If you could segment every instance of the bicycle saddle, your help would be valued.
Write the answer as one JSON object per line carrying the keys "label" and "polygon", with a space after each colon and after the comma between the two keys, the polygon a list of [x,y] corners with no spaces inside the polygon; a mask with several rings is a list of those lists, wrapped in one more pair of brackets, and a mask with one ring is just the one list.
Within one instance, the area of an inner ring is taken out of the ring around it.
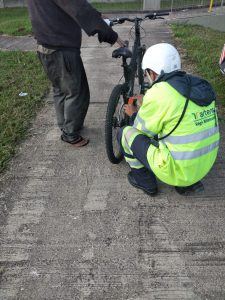
{"label": "bicycle saddle", "polygon": [[125,58],[128,58],[132,56],[132,53],[128,48],[124,47],[120,47],[122,48],[115,49],[112,53],[112,57],[117,58],[121,57],[121,56]]}

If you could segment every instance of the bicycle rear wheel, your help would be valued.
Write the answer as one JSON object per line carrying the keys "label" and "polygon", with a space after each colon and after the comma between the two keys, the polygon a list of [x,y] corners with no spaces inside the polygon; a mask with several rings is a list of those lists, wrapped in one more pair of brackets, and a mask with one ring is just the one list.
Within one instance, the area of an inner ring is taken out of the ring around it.
{"label": "bicycle rear wheel", "polygon": [[121,162],[123,158],[123,154],[119,145],[116,138],[116,132],[117,128],[122,127],[128,124],[129,120],[128,116],[125,115],[123,108],[123,106],[127,101],[126,94],[125,96],[126,86],[124,85],[117,85],[113,89],[109,99],[106,115],[105,130],[105,142],[107,155],[110,162],[114,164],[117,164]]}

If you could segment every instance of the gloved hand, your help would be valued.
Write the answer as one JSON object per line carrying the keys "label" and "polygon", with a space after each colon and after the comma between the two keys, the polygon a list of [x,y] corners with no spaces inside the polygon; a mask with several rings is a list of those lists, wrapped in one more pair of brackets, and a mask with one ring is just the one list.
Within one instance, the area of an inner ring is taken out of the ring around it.
{"label": "gloved hand", "polygon": [[[116,41],[119,45],[121,47],[126,47],[126,43],[120,38],[118,37],[117,41]],[[112,26],[111,25],[110,18],[109,20],[106,16],[102,16],[103,19],[108,26]]]}

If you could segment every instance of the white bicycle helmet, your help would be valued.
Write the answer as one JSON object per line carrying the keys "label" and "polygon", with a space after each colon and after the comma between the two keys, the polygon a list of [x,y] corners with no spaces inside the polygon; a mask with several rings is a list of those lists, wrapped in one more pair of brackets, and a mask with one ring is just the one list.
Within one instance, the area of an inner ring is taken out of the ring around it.
{"label": "white bicycle helmet", "polygon": [[173,71],[181,69],[181,61],[180,56],[178,52],[175,47],[170,44],[166,43],[160,43],[152,46],[148,48],[144,55],[142,62],[142,69],[144,70],[149,69],[153,71],[157,74],[159,75],[163,72],[165,73],[169,73]]}

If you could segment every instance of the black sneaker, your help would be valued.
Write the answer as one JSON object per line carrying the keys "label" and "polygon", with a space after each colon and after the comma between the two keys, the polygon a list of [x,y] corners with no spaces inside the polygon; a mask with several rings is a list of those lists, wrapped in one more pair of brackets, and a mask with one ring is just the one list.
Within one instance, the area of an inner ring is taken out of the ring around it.
{"label": "black sneaker", "polygon": [[132,175],[132,172],[129,172],[127,176],[129,183],[136,188],[143,190],[145,193],[151,196],[153,196],[157,194],[158,190],[157,188],[146,188],[139,185],[136,181]]}
{"label": "black sneaker", "polygon": [[199,181],[194,184],[190,186],[184,187],[175,187],[175,190],[181,195],[187,195],[200,192],[204,190],[204,187],[201,181]]}

